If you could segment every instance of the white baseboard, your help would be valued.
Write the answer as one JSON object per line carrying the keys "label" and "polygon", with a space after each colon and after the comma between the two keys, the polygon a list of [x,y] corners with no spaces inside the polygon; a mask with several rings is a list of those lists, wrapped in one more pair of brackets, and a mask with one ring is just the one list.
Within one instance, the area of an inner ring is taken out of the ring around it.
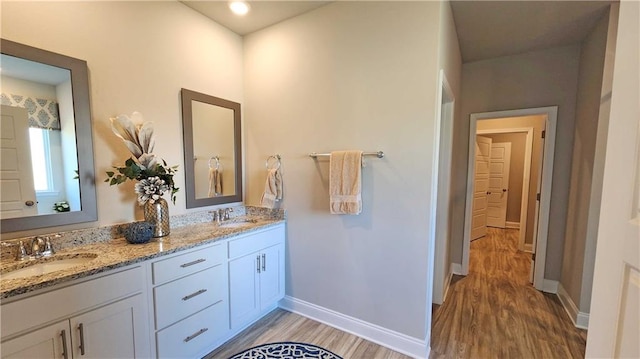
{"label": "white baseboard", "polygon": [[[375,325],[311,303],[295,298],[286,295],[279,303],[281,308],[298,314],[333,327],[340,330],[350,333],[390,349],[414,358],[427,359],[430,351],[429,343],[425,341]],[[426,340],[430,340],[430,335],[428,335]]]}
{"label": "white baseboard", "polygon": [[451,267],[450,270],[452,274],[459,275],[463,275],[462,270],[462,265],[458,263],[451,263]]}
{"label": "white baseboard", "polygon": [[506,221],[505,223],[505,227],[507,228],[514,229],[520,229],[520,222],[514,222]]}
{"label": "white baseboard", "polygon": [[559,282],[554,280],[544,279],[543,280],[543,287],[542,291],[548,293],[556,294],[558,291]]}
{"label": "white baseboard", "polygon": [[569,295],[561,284],[558,285],[557,295],[565,310],[569,316],[574,325],[578,328],[583,329],[588,329],[589,313],[580,312],[575,304]]}

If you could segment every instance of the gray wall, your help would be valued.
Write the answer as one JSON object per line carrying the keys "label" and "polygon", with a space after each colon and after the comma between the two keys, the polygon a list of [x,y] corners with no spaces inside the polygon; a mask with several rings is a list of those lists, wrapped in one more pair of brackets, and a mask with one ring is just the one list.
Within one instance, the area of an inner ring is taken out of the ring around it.
{"label": "gray wall", "polygon": [[[244,56],[247,203],[258,204],[264,187],[266,157],[275,153],[281,154],[285,188],[282,206],[288,210],[286,286],[286,295],[422,340],[426,340],[427,296],[431,285],[428,240],[431,197],[438,60],[440,4],[436,2],[336,2],[245,37]],[[328,179],[329,168],[327,159],[312,160],[307,153],[350,149],[385,152],[385,159],[367,158],[363,174],[363,211],[359,216],[329,215]]]}
{"label": "gray wall", "polygon": [[595,167],[597,139],[606,129],[599,127],[601,103],[608,102],[608,92],[603,90],[603,80],[609,21],[609,15],[607,12],[581,45],[580,68],[576,109],[576,116],[569,202],[561,282],[562,286],[581,311],[585,312],[589,311],[593,270],[593,261],[595,254],[595,236],[598,228],[589,225],[591,212],[600,207],[600,198],[592,193],[599,193],[602,189],[594,191],[593,185],[594,177],[600,175]]}
{"label": "gray wall", "polygon": [[454,216],[459,222],[453,235],[452,258],[455,263],[462,263],[462,252],[469,128],[469,117],[471,113],[549,106],[558,106],[558,116],[556,149],[553,178],[545,278],[557,280],[560,278],[569,184],[575,115],[576,92],[580,49],[579,44],[522,54],[463,64],[462,87],[462,105],[461,116],[454,129],[454,173],[452,177],[454,194]]}

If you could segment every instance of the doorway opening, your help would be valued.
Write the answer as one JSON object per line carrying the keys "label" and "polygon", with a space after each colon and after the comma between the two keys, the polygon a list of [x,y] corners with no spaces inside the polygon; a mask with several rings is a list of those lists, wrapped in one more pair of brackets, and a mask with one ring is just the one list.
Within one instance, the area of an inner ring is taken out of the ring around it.
{"label": "doorway opening", "polygon": [[[528,190],[524,191],[524,183],[520,188],[520,208],[517,225],[521,227],[518,241],[522,251],[529,248],[533,252],[532,261],[532,279],[534,287],[539,290],[543,290],[550,203],[557,114],[557,106],[472,114],[470,118],[469,153],[464,232],[462,268],[462,274],[468,275],[471,235],[477,236],[482,233],[480,222],[484,221],[486,231],[487,203],[491,196],[495,206],[490,211],[495,220],[499,221],[502,216],[498,211],[504,211],[508,197],[509,188],[495,186],[507,183],[501,183],[499,178],[493,178],[493,188],[489,191],[490,179],[490,158],[485,163],[481,157],[491,156],[491,146],[487,140],[483,145],[477,144],[477,129],[490,130],[484,125],[490,123],[497,128],[505,128],[510,123],[512,128],[529,133],[528,127],[532,127],[532,158],[539,154],[540,161],[531,160],[529,164],[529,176],[538,180],[536,186],[531,186],[531,180]],[[542,126],[537,130],[535,125],[527,126],[529,117],[541,117]],[[474,202],[481,207],[484,200],[485,211],[474,211]],[[484,176],[476,181],[476,163]],[[522,210],[523,201],[526,201],[526,210]],[[475,186],[477,181],[481,187]]]}

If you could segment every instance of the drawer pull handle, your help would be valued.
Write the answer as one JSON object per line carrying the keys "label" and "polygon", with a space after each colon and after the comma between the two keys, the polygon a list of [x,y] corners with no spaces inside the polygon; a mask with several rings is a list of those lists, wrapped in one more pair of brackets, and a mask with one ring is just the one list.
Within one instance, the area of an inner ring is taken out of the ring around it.
{"label": "drawer pull handle", "polygon": [[197,291],[182,298],[183,301],[186,301],[204,293],[207,292],[207,289],[201,289]]}
{"label": "drawer pull handle", "polygon": [[202,328],[197,332],[191,335],[186,337],[184,340],[185,343],[190,341],[202,334],[209,330],[207,329],[209,328]]}
{"label": "drawer pull handle", "polygon": [[82,355],[86,354],[85,353],[84,334],[83,325],[81,322],[78,327],[80,338],[80,346],[79,344],[80,354]]}
{"label": "drawer pull handle", "polygon": [[61,334],[63,344],[62,347],[63,350],[62,355],[64,359],[68,359],[67,341],[66,336],[66,331],[62,329]]}
{"label": "drawer pull handle", "polygon": [[206,259],[202,258],[195,260],[191,262],[185,263],[180,265],[180,267],[184,268],[201,263],[206,261]]}

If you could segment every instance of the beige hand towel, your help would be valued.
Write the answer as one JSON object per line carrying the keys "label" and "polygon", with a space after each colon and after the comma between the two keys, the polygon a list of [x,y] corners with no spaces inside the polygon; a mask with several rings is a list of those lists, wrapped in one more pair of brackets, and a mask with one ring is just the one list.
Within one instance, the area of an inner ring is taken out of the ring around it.
{"label": "beige hand towel", "polygon": [[218,196],[222,195],[222,171],[218,169],[214,168],[209,168],[209,184],[208,197]]}
{"label": "beige hand towel", "polygon": [[330,214],[360,214],[362,210],[361,187],[362,151],[335,151],[331,153],[330,160],[329,190],[330,198]]}
{"label": "beige hand towel", "polygon": [[265,189],[263,195],[261,199],[261,206],[269,208],[274,208],[276,203],[277,202],[282,200],[283,196],[283,180],[282,175],[279,169],[268,169],[267,176],[265,184]]}

